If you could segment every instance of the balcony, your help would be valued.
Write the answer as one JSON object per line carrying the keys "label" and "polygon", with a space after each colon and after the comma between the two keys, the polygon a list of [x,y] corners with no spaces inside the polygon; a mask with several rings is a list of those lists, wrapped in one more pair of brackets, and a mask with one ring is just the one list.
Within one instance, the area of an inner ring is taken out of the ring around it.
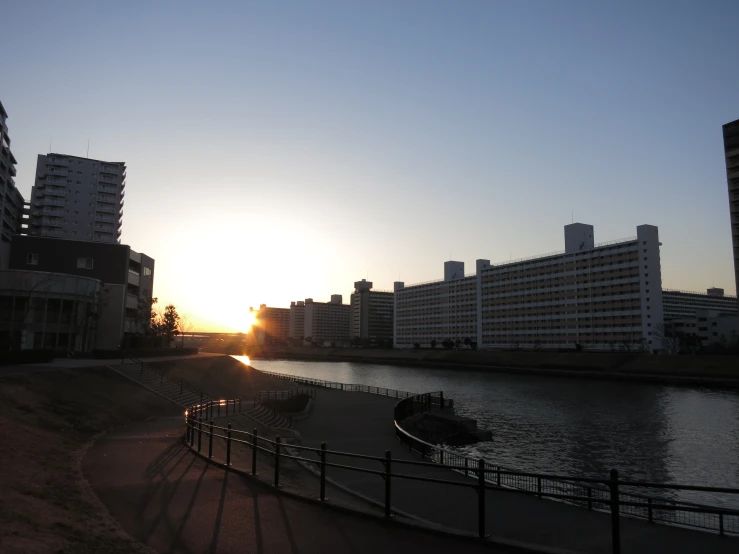
{"label": "balcony", "polygon": [[54,197],[50,197],[48,198],[44,197],[41,201],[42,205],[60,206],[61,207],[65,206],[65,200]]}
{"label": "balcony", "polygon": [[120,170],[119,166],[102,164],[100,169],[101,173],[108,173],[117,176],[120,174]]}
{"label": "balcony", "polygon": [[59,166],[66,167],[69,165],[69,159],[67,158],[51,156],[47,156],[47,162],[46,160],[47,165]]}
{"label": "balcony", "polygon": [[138,307],[138,297],[135,295],[131,294],[127,294],[126,299],[126,308],[133,309],[137,309]]}
{"label": "balcony", "polygon": [[114,195],[99,194],[97,197],[97,202],[101,202],[105,203],[114,204],[116,203],[116,196]]}
{"label": "balcony", "polygon": [[114,186],[107,185],[103,184],[99,184],[98,191],[102,193],[106,193],[115,194],[117,193],[117,188]]}
{"label": "balcony", "polygon": [[129,270],[128,277],[128,284],[134,286],[139,286],[140,284],[140,275],[137,273],[133,271]]}
{"label": "balcony", "polygon": [[116,213],[116,209],[111,205],[110,206],[105,204],[101,205],[96,206],[96,212],[100,212],[114,214]]}
{"label": "balcony", "polygon": [[114,228],[112,224],[99,223],[95,223],[94,228],[96,232],[108,233],[112,233],[114,232]]}
{"label": "balcony", "polygon": [[41,225],[44,226],[58,227],[62,227],[63,223],[63,218],[59,217],[41,217]]}
{"label": "balcony", "polygon": [[48,196],[61,197],[65,197],[68,195],[68,191],[64,188],[49,186],[51,187],[45,187],[44,192],[45,197]]}
{"label": "balcony", "polygon": [[40,235],[44,237],[61,237],[61,231],[54,229],[42,229]]}
{"label": "balcony", "polygon": [[[51,216],[55,216],[62,217],[64,214],[64,210],[58,208],[44,207],[43,207],[40,215]],[[40,214],[35,214],[38,215]]]}
{"label": "balcony", "polygon": [[115,218],[113,215],[109,215],[104,213],[100,213],[97,210],[94,217],[95,221],[99,221],[113,223],[115,222]]}

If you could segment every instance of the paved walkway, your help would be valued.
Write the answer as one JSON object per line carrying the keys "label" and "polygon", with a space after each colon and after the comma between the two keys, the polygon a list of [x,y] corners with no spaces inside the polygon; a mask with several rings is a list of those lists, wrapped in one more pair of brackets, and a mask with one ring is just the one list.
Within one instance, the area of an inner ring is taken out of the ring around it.
{"label": "paved walkway", "polygon": [[[486,525],[488,534],[538,545],[592,553],[611,553],[610,516],[605,513],[593,512],[556,502],[504,491],[487,491],[487,512]],[[362,393],[345,392],[319,388],[310,418],[296,423],[296,429],[301,433],[304,445],[316,447],[325,440],[328,449],[383,457],[386,450],[390,450],[394,460],[420,460],[395,439],[393,422],[393,408],[397,399]],[[446,526],[473,532],[477,531],[477,495],[474,489],[394,479],[392,494],[394,508]],[[670,552],[674,554],[700,552],[739,553],[739,539],[722,537],[714,534],[654,524],[629,518],[621,518],[623,553]],[[380,502],[384,500],[384,481],[378,476],[330,467],[326,474],[337,482]],[[421,468],[395,463],[392,471],[470,483],[469,479],[458,473],[440,468]],[[379,463],[332,456],[328,461],[378,470],[383,469]]]}
{"label": "paved walkway", "polygon": [[[106,359],[55,358],[52,362],[35,364],[20,364],[16,365],[0,366],[0,376],[10,374],[37,371],[44,371],[60,369],[70,369],[90,367],[98,367],[108,365],[120,365],[120,358]],[[160,361],[196,359],[211,357],[223,356],[223,354],[202,352],[196,355],[176,356],[167,356],[143,358],[138,359],[147,363],[152,363]],[[125,365],[137,363],[126,358]]]}
{"label": "paved walkway", "polygon": [[[93,445],[83,460],[83,471],[102,501],[130,535],[161,553],[267,553],[316,554],[354,552],[372,554],[421,552],[447,554],[454,552],[474,553],[491,552],[490,547],[341,512],[285,496],[256,481],[208,464],[185,448],[182,442],[182,418],[177,417],[132,424],[110,433]],[[508,552],[499,548],[492,552]]]}

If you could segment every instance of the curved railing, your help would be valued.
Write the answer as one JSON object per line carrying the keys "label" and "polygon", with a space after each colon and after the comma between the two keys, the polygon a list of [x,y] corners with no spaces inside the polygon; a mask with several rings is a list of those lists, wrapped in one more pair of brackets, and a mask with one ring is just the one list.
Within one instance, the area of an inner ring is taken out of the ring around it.
{"label": "curved railing", "polygon": [[466,456],[444,447],[430,443],[414,436],[402,427],[402,422],[412,415],[425,412],[443,410],[445,405],[442,393],[426,393],[403,399],[395,407],[395,420],[396,436],[399,441],[432,462],[469,476],[477,476],[481,467],[485,482],[501,488],[557,500],[592,510],[607,511],[647,520],[652,523],[661,523],[707,530],[725,534],[739,535],[739,511],[684,501],[657,497],[634,491],[640,489],[658,489],[678,491],[697,491],[739,495],[739,489],[625,481],[619,480],[617,471],[613,469],[608,479],[588,479],[576,477],[551,475],[519,471],[493,464],[483,460]]}

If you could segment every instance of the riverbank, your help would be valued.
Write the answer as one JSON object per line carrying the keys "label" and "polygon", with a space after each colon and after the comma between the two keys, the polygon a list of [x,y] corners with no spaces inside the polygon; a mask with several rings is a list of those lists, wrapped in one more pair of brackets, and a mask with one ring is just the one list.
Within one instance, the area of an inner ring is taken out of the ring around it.
{"label": "riverbank", "polygon": [[605,353],[581,352],[484,351],[429,349],[418,350],[286,347],[269,349],[252,348],[247,352],[251,359],[278,359],[304,361],[352,362],[391,365],[423,366],[427,367],[545,375],[692,386],[703,386],[739,389],[739,356],[698,355],[655,355],[627,352]]}
{"label": "riverbank", "polygon": [[156,394],[103,367],[80,369],[56,369],[0,376],[0,443],[4,444],[0,462],[0,552],[83,554],[106,553],[110,554],[149,553],[150,549],[132,539],[107,512],[90,488],[80,472],[80,460],[93,437],[104,431],[132,421],[142,421],[154,415],[181,415],[181,408]]}

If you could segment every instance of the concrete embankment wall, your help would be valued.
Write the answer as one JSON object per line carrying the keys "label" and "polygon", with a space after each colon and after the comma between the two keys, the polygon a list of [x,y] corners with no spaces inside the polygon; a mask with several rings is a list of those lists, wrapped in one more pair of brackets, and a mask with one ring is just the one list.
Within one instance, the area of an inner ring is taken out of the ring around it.
{"label": "concrete embankment wall", "polygon": [[248,355],[254,359],[287,359],[311,361],[347,361],[401,365],[413,365],[521,373],[534,373],[572,376],[696,385],[739,387],[739,356],[681,355],[655,355],[624,352],[608,353],[571,352],[490,351],[454,350],[415,350],[287,347],[267,350],[253,348]]}

